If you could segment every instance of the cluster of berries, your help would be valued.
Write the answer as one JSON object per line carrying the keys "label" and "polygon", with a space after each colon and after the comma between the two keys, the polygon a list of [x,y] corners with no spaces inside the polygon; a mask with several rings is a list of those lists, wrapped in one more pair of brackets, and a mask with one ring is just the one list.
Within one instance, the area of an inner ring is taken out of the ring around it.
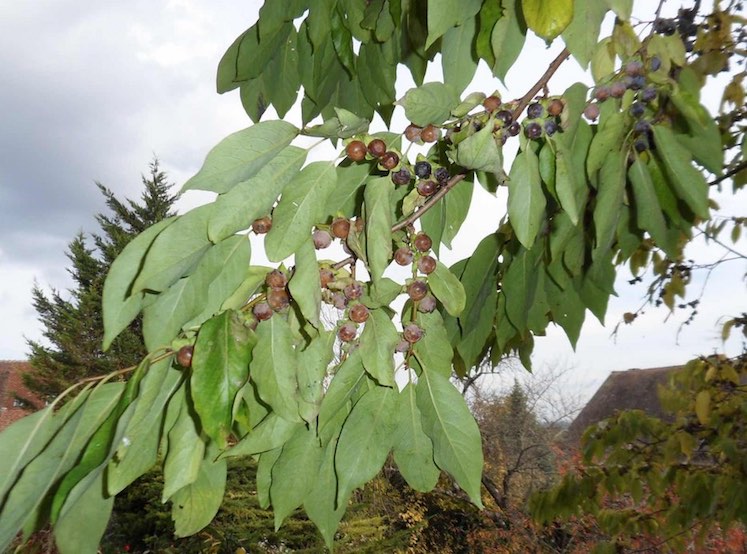
{"label": "cluster of berries", "polygon": [[494,129],[499,135],[503,144],[511,136],[517,136],[521,131],[523,126],[524,133],[527,138],[535,140],[543,136],[552,136],[559,128],[559,118],[564,108],[564,102],[559,98],[550,98],[537,101],[528,105],[526,113],[527,117],[521,123],[514,120],[513,109],[516,107],[512,104],[502,104],[500,98],[495,95],[491,95],[482,102],[486,112],[494,115],[495,120]]}
{"label": "cluster of berries", "polygon": [[676,18],[657,18],[653,24],[653,30],[655,33],[667,36],[671,36],[678,32],[685,46],[687,52],[692,52],[694,45],[693,37],[697,36],[698,26],[695,22],[695,17],[697,13],[697,8],[688,9],[680,8]]}
{"label": "cluster of berries", "polygon": [[647,80],[647,71],[655,72],[662,66],[659,58],[655,56],[648,61],[648,70],[641,60],[633,60],[628,62],[612,82],[596,87],[593,93],[595,101],[587,105],[583,114],[590,120],[596,120],[600,113],[599,104],[610,98],[620,98],[629,90],[634,92],[633,100],[627,111],[635,121],[634,128],[634,148],[639,152],[647,150],[651,144],[649,137],[651,130],[650,123],[643,118],[649,106],[657,100],[659,94],[657,86]]}
{"label": "cluster of berries", "polygon": [[[388,150],[386,144],[380,139],[373,139],[366,145],[363,141],[356,139],[347,144],[346,151],[347,157],[356,162],[364,161],[369,157],[377,159],[379,168],[384,171],[390,172],[392,182],[398,186],[411,185],[414,176],[418,179],[416,187],[420,195],[427,197],[432,195],[450,179],[449,171],[443,167],[434,168],[430,162],[423,160],[419,161],[413,166],[401,159],[399,153],[393,150]],[[428,142],[437,140],[440,136],[439,130],[431,125],[421,128],[410,124],[404,134],[413,141],[418,140],[417,136]]]}
{"label": "cluster of berries", "polygon": [[349,253],[345,242],[350,234],[351,226],[360,234],[363,230],[363,221],[360,217],[352,221],[343,217],[335,217],[330,225],[318,225],[315,229],[312,235],[315,248],[319,250],[329,247],[332,243],[333,239],[339,239],[343,242],[343,247]]}
{"label": "cluster of berries", "polygon": [[258,321],[264,321],[270,318],[276,312],[286,309],[290,304],[290,297],[287,290],[288,279],[285,273],[279,269],[275,269],[267,274],[265,280],[265,300],[256,304],[253,308],[252,312]]}

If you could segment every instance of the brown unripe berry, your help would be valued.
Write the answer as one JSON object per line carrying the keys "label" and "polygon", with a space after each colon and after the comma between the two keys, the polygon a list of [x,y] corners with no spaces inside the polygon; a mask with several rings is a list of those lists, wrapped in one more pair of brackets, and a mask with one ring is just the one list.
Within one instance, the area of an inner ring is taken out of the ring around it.
{"label": "brown unripe berry", "polygon": [[496,110],[500,107],[501,103],[501,99],[497,96],[491,95],[484,100],[482,104],[486,111],[490,113],[494,112]]}
{"label": "brown unripe berry", "polygon": [[422,273],[427,275],[435,271],[437,263],[435,259],[431,256],[427,255],[420,258],[418,262],[418,270]]}
{"label": "brown unripe berry", "polygon": [[347,299],[344,294],[340,292],[335,292],[332,297],[332,303],[336,308],[340,310],[344,310],[347,306]]}
{"label": "brown unripe berry", "polygon": [[561,114],[563,110],[564,106],[562,100],[558,99],[553,99],[547,107],[548,114],[551,116],[557,116]]}
{"label": "brown unripe berry", "polygon": [[285,289],[270,289],[267,293],[267,303],[272,309],[276,311],[280,311],[288,307],[290,303],[290,299],[288,293]]}
{"label": "brown unripe berry", "polygon": [[419,302],[417,308],[419,312],[424,313],[429,313],[433,312],[436,308],[437,304],[435,297],[431,295],[427,295]]}
{"label": "brown unripe berry", "polygon": [[411,124],[405,129],[404,134],[407,140],[411,142],[416,142],[420,140],[420,135],[423,128],[413,124]]}
{"label": "brown unripe berry", "polygon": [[610,95],[610,88],[607,86],[602,86],[597,88],[594,92],[594,96],[597,101],[602,102],[606,100]]}
{"label": "brown unripe berry", "polygon": [[422,299],[426,296],[428,292],[428,288],[426,283],[422,281],[416,280],[411,283],[407,288],[407,292],[410,298],[414,301],[418,301]]}
{"label": "brown unripe berry", "polygon": [[421,252],[426,252],[430,250],[432,246],[432,240],[427,234],[423,233],[418,233],[415,238],[413,242],[416,249]]}
{"label": "brown unripe berry", "polygon": [[282,272],[276,269],[270,272],[266,276],[265,281],[268,287],[272,289],[284,289],[288,282],[286,275]]}
{"label": "brown unripe berry", "polygon": [[357,334],[357,330],[356,326],[352,323],[346,323],[342,325],[338,331],[338,335],[339,339],[343,342],[350,342],[355,340]]}
{"label": "brown unripe berry", "polygon": [[387,150],[386,145],[383,140],[379,139],[374,139],[368,143],[368,151],[373,157],[380,158]]}
{"label": "brown unripe berry", "polygon": [[387,170],[391,170],[395,168],[399,163],[399,156],[396,152],[388,151],[380,156],[379,162],[382,167]]}
{"label": "brown unripe berry", "polygon": [[397,264],[402,266],[406,266],[411,264],[413,260],[413,252],[407,247],[404,246],[397,249],[394,254],[394,258]]}
{"label": "brown unripe berry", "polygon": [[347,239],[350,229],[350,221],[344,218],[335,218],[332,223],[330,229],[333,235],[338,238],[343,239]]}
{"label": "brown unripe berry", "polygon": [[343,288],[343,292],[345,296],[348,300],[353,300],[357,299],[361,297],[363,293],[363,289],[361,283],[354,281]]}
{"label": "brown unripe berry", "polygon": [[408,342],[412,344],[417,342],[421,339],[423,335],[423,331],[418,325],[414,323],[410,323],[404,327],[403,332],[403,338]]}
{"label": "brown unripe berry", "polygon": [[582,114],[589,120],[594,121],[599,117],[600,113],[600,109],[598,105],[594,103],[587,105]]}
{"label": "brown unripe berry", "polygon": [[358,233],[362,233],[364,229],[364,222],[362,218],[359,217],[355,219],[354,226],[356,232]]}
{"label": "brown unripe berry", "polygon": [[401,340],[397,345],[395,348],[395,352],[404,353],[408,352],[410,349],[410,343],[405,340]]}
{"label": "brown unripe berry", "polygon": [[331,269],[327,268],[320,268],[320,283],[322,288],[326,288],[330,283],[334,281],[335,277],[334,273]]}
{"label": "brown unripe berry", "polygon": [[347,145],[346,149],[346,153],[349,158],[354,161],[359,162],[364,160],[367,153],[367,147],[362,141],[358,140],[353,140]]}
{"label": "brown unripe berry", "polygon": [[440,137],[440,130],[436,127],[432,125],[429,125],[422,129],[420,136],[422,141],[428,143],[437,141]]}
{"label": "brown unripe berry", "polygon": [[416,187],[418,192],[421,196],[428,197],[435,193],[438,188],[438,184],[434,181],[430,180],[424,181],[419,181]]}
{"label": "brown unripe berry", "polygon": [[269,216],[265,216],[257,219],[252,222],[252,229],[254,233],[259,234],[266,234],[271,229],[272,225],[272,221]]}
{"label": "brown unripe berry", "polygon": [[274,313],[272,309],[267,302],[261,302],[254,306],[253,311],[254,316],[260,321],[264,321],[269,319]]}
{"label": "brown unripe berry", "polygon": [[315,248],[318,249],[324,249],[330,246],[332,241],[332,237],[328,231],[322,229],[318,229],[314,231],[312,236]]}
{"label": "brown unripe berry", "polygon": [[191,366],[194,348],[192,345],[185,345],[180,348],[177,353],[176,358],[177,363],[181,366],[185,368],[189,368]]}
{"label": "brown unripe berry", "polygon": [[360,323],[364,323],[369,318],[370,314],[369,309],[363,304],[358,303],[352,306],[349,310],[349,317],[353,322]]}

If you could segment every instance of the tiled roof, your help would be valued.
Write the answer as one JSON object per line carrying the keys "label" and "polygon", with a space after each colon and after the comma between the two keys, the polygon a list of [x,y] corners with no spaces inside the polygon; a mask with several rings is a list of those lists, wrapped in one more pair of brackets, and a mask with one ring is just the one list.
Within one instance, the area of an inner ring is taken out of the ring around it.
{"label": "tiled roof", "polygon": [[22,375],[31,369],[32,365],[28,361],[8,360],[0,360],[0,430],[18,419],[43,406],[44,402],[28,390],[23,383]]}

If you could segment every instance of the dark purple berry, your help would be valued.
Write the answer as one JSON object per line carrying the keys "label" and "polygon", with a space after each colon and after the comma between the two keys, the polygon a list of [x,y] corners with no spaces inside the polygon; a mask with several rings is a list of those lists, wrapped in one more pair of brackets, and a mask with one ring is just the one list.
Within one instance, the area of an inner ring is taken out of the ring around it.
{"label": "dark purple berry", "polygon": [[398,171],[391,174],[391,178],[392,182],[396,185],[406,185],[410,183],[412,177],[410,172],[407,168],[403,168]]}
{"label": "dark purple berry", "polygon": [[379,158],[383,156],[386,152],[386,145],[383,140],[379,139],[373,139],[367,146],[368,151],[373,157]]}
{"label": "dark purple berry", "polygon": [[509,126],[508,131],[509,135],[514,136],[518,135],[521,129],[521,128],[518,122],[514,122]]}
{"label": "dark purple berry", "polygon": [[527,108],[527,117],[531,119],[542,117],[544,110],[543,106],[539,103],[531,103]]}
{"label": "dark purple berry", "polygon": [[495,115],[496,119],[502,122],[504,126],[510,126],[513,121],[513,116],[511,112],[507,110],[500,110]]}
{"label": "dark purple berry", "polygon": [[645,112],[645,107],[642,103],[638,102],[634,102],[629,109],[629,113],[635,118],[640,118]]}
{"label": "dark purple berry", "polygon": [[524,131],[527,138],[532,139],[539,139],[542,135],[542,127],[539,123],[535,122],[531,122],[527,124]]}
{"label": "dark purple berry", "polygon": [[648,149],[649,145],[648,146],[648,141],[644,138],[642,137],[637,139],[634,143],[634,147],[637,152],[642,152]]}
{"label": "dark purple berry", "polygon": [[639,76],[632,77],[628,86],[632,90],[640,90],[646,86],[646,78],[642,75],[637,75]]}
{"label": "dark purple berry", "polygon": [[643,74],[643,65],[639,60],[634,60],[627,63],[625,67],[625,73],[630,76],[633,77]]}
{"label": "dark purple berry", "polygon": [[421,179],[427,179],[431,174],[432,169],[431,164],[427,161],[417,161],[414,167],[414,171],[416,176]]}
{"label": "dark purple berry", "polygon": [[553,120],[547,120],[544,125],[544,129],[546,134],[549,136],[553,135],[556,131],[557,131],[558,127],[557,123]]}
{"label": "dark purple berry", "polygon": [[661,59],[657,56],[653,56],[650,61],[650,67],[651,71],[655,71],[654,72],[659,70],[661,66]]}
{"label": "dark purple berry", "polygon": [[396,152],[388,151],[379,156],[380,159],[379,162],[382,167],[387,170],[391,170],[395,168],[399,163],[399,156]]}
{"label": "dark purple berry", "polygon": [[638,121],[637,121],[634,127],[634,131],[639,134],[643,134],[648,132],[650,129],[650,123],[644,120],[640,120]]}
{"label": "dark purple berry", "polygon": [[646,102],[646,103],[651,102],[656,99],[657,95],[657,91],[655,87],[648,86],[640,92],[640,97],[641,101]]}
{"label": "dark purple berry", "polygon": [[623,96],[626,90],[626,84],[620,81],[616,81],[610,85],[610,95],[616,98],[619,98]]}
{"label": "dark purple berry", "polygon": [[447,182],[450,178],[449,172],[445,167],[440,167],[435,170],[434,175],[439,184],[443,184]]}

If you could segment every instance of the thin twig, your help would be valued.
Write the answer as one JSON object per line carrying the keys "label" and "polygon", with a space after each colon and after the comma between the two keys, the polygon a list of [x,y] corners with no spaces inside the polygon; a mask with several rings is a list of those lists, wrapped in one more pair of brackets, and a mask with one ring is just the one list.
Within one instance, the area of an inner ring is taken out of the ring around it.
{"label": "thin twig", "polygon": [[539,91],[546,87],[547,83],[564,61],[570,56],[570,51],[565,47],[560,53],[550,64],[545,72],[528,92],[523,97],[519,99],[517,106],[513,113],[513,119],[517,120],[523,111]]}
{"label": "thin twig", "polygon": [[733,168],[725,173],[721,176],[713,180],[708,183],[709,186],[714,186],[735,175],[743,170],[747,169],[747,160],[744,160],[737,165]]}
{"label": "thin twig", "polygon": [[391,228],[391,232],[395,232],[410,226],[427,212],[457,184],[465,178],[465,174],[457,174],[450,179],[447,183],[428,199],[428,200],[422,207],[406,218],[396,224]]}

